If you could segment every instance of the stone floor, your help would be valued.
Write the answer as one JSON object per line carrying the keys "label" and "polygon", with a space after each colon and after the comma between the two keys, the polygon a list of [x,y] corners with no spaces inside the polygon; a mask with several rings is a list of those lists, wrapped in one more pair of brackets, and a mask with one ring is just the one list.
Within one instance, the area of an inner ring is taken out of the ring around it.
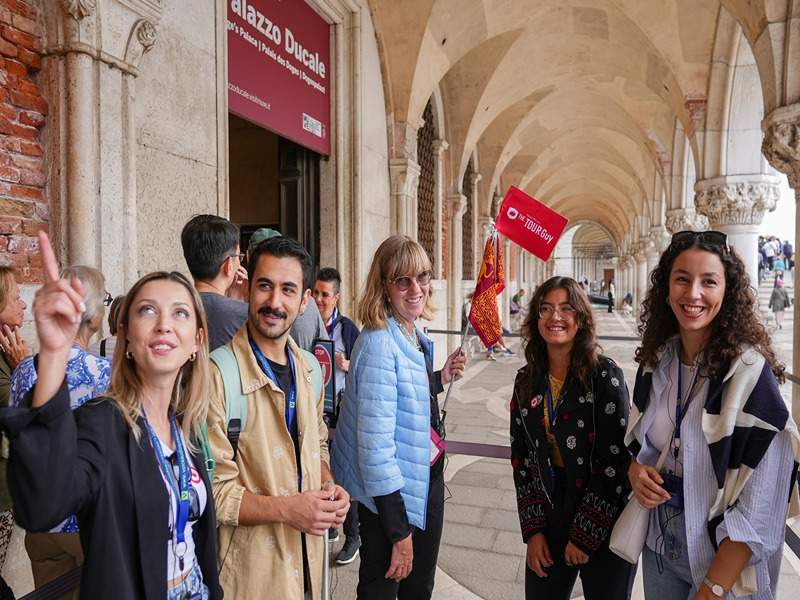
{"label": "stone floor", "polygon": [[[516,600],[522,597],[525,571],[524,546],[520,537],[510,465],[504,460],[450,455],[446,469],[447,493],[444,531],[440,553],[434,599],[439,600]],[[523,364],[516,345],[517,356],[488,361],[480,354],[472,358],[463,380],[455,385],[448,412],[448,438],[452,440],[508,445],[508,403],[515,371]],[[777,598],[794,598],[800,586],[800,560],[786,546]],[[605,354],[615,359],[623,368],[628,384],[632,387],[636,368],[633,358],[636,342],[600,340]],[[345,567],[332,567],[332,597],[340,600],[354,598],[358,567],[358,560]],[[633,318],[597,311],[599,335],[632,336],[636,334]],[[774,332],[774,342],[780,359],[791,365],[792,340],[791,321],[786,321],[783,330]],[[641,577],[637,576],[633,598],[642,599]],[[579,581],[575,587],[573,598],[582,598]],[[784,395],[790,397],[790,384],[785,384]],[[333,546],[333,557],[341,545],[340,540]]]}

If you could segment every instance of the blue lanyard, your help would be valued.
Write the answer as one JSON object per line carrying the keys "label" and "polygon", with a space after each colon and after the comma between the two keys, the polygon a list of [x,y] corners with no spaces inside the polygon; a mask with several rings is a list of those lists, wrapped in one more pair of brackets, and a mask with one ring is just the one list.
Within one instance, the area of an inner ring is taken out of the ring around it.
{"label": "blue lanyard", "polygon": [[691,400],[692,393],[697,379],[697,372],[695,371],[694,377],[687,395],[685,399],[682,398],[682,373],[683,369],[679,360],[678,369],[678,379],[676,399],[676,412],[675,423],[674,446],[674,456],[677,460],[679,452],[682,420],[688,411],[688,406]]}
{"label": "blue lanyard", "polygon": [[563,398],[566,385],[566,381],[562,386],[561,392],[559,395],[558,403],[554,403],[549,375],[548,376],[548,383],[547,387],[546,398],[548,413],[548,417],[550,425],[550,432],[553,433],[556,422],[556,411],[561,400]]}
{"label": "blue lanyard", "polygon": [[[292,383],[289,390],[283,390],[286,396],[286,423],[288,431],[291,433],[295,421],[297,404],[296,395],[295,372],[294,362],[291,351],[286,351],[292,376]],[[251,345],[259,365],[263,371],[273,382],[279,389],[282,389],[278,379],[270,365],[268,360],[263,354],[253,340],[251,340]]]}
{"label": "blue lanyard", "polygon": [[162,473],[174,493],[176,501],[176,512],[175,523],[177,542],[176,552],[182,544],[184,549],[179,555],[180,568],[183,572],[183,554],[186,550],[185,537],[185,529],[189,519],[190,505],[191,474],[185,449],[174,415],[170,414],[169,417],[172,434],[175,442],[179,471],[176,483],[174,472],[171,466],[164,456],[160,440],[150,425],[146,417],[144,419],[150,438],[151,444],[155,452]]}

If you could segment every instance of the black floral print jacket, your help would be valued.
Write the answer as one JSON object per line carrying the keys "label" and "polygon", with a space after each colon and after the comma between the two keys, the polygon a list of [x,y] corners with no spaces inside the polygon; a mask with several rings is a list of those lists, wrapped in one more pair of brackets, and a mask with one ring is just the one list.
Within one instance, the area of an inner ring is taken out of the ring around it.
{"label": "black floral print jacket", "polygon": [[544,405],[548,382],[546,375],[531,382],[527,366],[518,372],[510,407],[511,456],[522,536],[525,542],[536,533],[547,533],[548,516],[551,510],[567,511],[569,524],[568,540],[590,557],[607,539],[630,490],[627,477],[630,455],[624,443],[629,407],[629,396],[621,369],[609,358],[602,356],[591,380],[593,389],[585,390],[576,379],[568,377],[564,385],[562,400],[556,411],[555,437],[564,463],[566,482],[563,505],[555,507],[552,500],[554,496],[550,454],[544,423]]}

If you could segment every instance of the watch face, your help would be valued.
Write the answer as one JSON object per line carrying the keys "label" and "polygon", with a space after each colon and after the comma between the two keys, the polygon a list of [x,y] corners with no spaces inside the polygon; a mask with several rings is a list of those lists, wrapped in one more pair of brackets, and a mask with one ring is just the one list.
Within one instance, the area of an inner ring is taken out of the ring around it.
{"label": "watch face", "polygon": [[714,594],[718,596],[724,596],[725,592],[724,588],[720,585],[718,584],[714,584],[711,589]]}

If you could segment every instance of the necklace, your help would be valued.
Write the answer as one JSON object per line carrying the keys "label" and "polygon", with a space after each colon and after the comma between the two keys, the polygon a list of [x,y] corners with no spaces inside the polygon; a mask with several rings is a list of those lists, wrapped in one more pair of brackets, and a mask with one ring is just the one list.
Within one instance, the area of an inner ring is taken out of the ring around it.
{"label": "necklace", "polygon": [[413,333],[408,331],[405,326],[403,321],[398,318],[398,324],[400,325],[400,329],[403,335],[417,350],[421,350],[421,346],[417,335],[416,328],[413,329]]}

